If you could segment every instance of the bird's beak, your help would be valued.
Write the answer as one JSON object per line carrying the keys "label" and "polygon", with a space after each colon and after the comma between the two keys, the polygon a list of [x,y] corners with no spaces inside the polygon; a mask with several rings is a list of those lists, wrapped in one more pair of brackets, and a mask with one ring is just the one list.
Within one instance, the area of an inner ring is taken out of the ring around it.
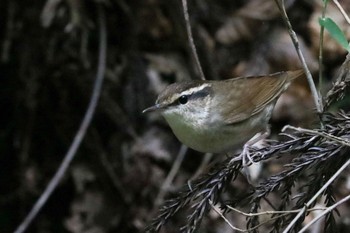
{"label": "bird's beak", "polygon": [[164,106],[160,104],[156,104],[156,105],[150,107],[145,109],[145,110],[142,111],[142,113],[146,113],[155,111],[160,110],[164,108]]}

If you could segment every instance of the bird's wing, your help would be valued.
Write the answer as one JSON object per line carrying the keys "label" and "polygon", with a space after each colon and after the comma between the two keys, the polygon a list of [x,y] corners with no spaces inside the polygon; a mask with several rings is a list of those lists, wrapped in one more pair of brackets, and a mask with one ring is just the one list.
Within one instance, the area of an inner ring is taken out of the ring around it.
{"label": "bird's wing", "polygon": [[[236,79],[234,84],[235,86],[232,91],[228,91],[225,93],[229,93],[230,97],[224,99],[233,99],[224,104],[228,107],[222,110],[221,114],[227,116],[225,123],[231,124],[246,120],[251,116],[256,114],[263,110],[268,105],[277,99],[288,86],[291,80],[301,76],[303,73],[302,69],[297,71],[281,72],[265,76],[241,78]],[[231,85],[227,85],[226,88],[230,88]]]}

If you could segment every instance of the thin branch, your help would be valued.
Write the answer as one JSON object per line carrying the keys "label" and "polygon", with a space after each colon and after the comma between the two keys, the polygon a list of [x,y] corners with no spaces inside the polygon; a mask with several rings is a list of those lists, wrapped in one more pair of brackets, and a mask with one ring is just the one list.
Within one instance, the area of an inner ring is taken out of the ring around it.
{"label": "thin branch", "polygon": [[[318,61],[319,65],[319,82],[318,87],[320,91],[322,91],[323,75],[324,70],[323,61],[323,54],[324,36],[324,26],[321,25],[320,30],[319,47],[319,57]],[[325,1],[324,6],[322,10],[322,18],[326,18],[325,17],[327,6],[328,1]]]}
{"label": "thin branch", "polygon": [[210,204],[212,208],[213,208],[215,212],[219,214],[222,219],[229,225],[231,229],[241,232],[247,232],[247,230],[241,229],[233,226],[230,222],[222,213],[213,203],[210,199]]}
{"label": "thin branch", "polygon": [[349,17],[343,8],[338,1],[339,0],[333,0],[334,3],[338,8],[344,17],[348,24],[350,24],[350,19]]}
{"label": "thin branch", "polygon": [[320,136],[330,140],[338,143],[345,146],[350,147],[350,141],[344,139],[339,137],[334,136],[330,134],[324,132],[320,132],[313,130],[306,129],[298,127],[298,128],[288,125],[282,129],[282,133],[283,132],[287,129],[290,129],[304,133]]}
{"label": "thin branch", "polygon": [[193,57],[194,57],[197,68],[201,79],[204,80],[206,79],[200,63],[197,51],[194,42],[191,27],[189,17],[187,4],[187,0],[182,0],[183,10],[186,26],[187,31],[188,39],[192,52]]}
{"label": "thin branch", "polygon": [[75,156],[78,149],[84,137],[93,117],[100,95],[104,77],[106,64],[106,55],[107,39],[106,22],[104,12],[101,5],[97,5],[98,12],[99,30],[100,41],[99,39],[99,59],[98,68],[94,85],[93,91],[88,107],[81,124],[79,129],[76,134],[73,141],[62,162],[60,166],[48,185],[29,213],[24,220],[18,227],[15,231],[15,233],[22,233],[28,228],[31,223],[35,218],[59,183],[66,172],[71,162]]}
{"label": "thin branch", "polygon": [[[210,201],[210,204],[215,211],[220,215],[220,217],[224,219],[224,220],[231,228],[240,232],[250,232],[256,229],[257,229],[267,223],[277,219],[294,213],[298,213],[300,210],[282,211],[269,211],[258,213],[245,213],[234,208],[227,206],[228,208],[237,212],[245,216],[250,217],[263,215],[270,214],[278,214],[280,215],[271,218],[259,224],[254,227],[248,229],[244,229],[238,228],[233,226],[229,221],[217,207],[213,205],[212,201]],[[326,208],[314,208],[312,209],[307,210],[309,211],[313,211],[321,209],[323,210]]]}
{"label": "thin branch", "polygon": [[189,148],[184,145],[182,145],[179,151],[175,161],[170,171],[162,185],[162,186],[155,200],[155,207],[157,207],[163,202],[165,194],[168,189],[173,181],[181,165],[188,150],[188,149]]}
{"label": "thin branch", "polygon": [[[301,209],[284,211],[265,211],[257,213],[248,213],[241,211],[236,208],[232,207],[228,205],[227,204],[227,208],[238,213],[247,217],[259,216],[264,215],[281,214],[288,214],[297,213],[302,210]],[[310,208],[312,209],[308,209],[307,212],[310,212],[320,210],[324,210],[327,208]]]}
{"label": "thin branch", "polygon": [[306,231],[311,225],[315,223],[320,219],[326,215],[328,213],[332,211],[338,206],[349,200],[350,200],[350,195],[348,195],[333,205],[329,207],[321,213],[311,221],[302,228],[298,233],[302,233]]}
{"label": "thin branch", "polygon": [[306,208],[310,206],[324,191],[340,174],[344,170],[350,165],[350,159],[344,164],[343,164],[341,168],[332,176],[318,192],[306,203],[304,207],[295,217],[285,229],[283,232],[283,233],[287,233],[293,226],[303,214],[305,212]]}
{"label": "thin branch", "polygon": [[283,3],[283,0],[275,0],[276,3],[282,15],[282,17],[288,29],[291,38],[297,52],[299,58],[301,62],[307,78],[309,85],[311,91],[313,96],[315,105],[317,109],[317,111],[320,115],[323,111],[323,104],[315,85],[311,75],[311,73],[305,61],[305,59],[300,49],[300,46],[296,34],[292,28],[291,24],[287,15],[285,7]]}

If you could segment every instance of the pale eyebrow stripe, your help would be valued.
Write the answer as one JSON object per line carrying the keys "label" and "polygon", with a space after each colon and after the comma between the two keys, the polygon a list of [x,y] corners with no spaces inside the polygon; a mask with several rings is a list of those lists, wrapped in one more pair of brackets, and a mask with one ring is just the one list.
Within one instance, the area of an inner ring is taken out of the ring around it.
{"label": "pale eyebrow stripe", "polygon": [[210,84],[202,84],[202,85],[195,87],[189,89],[180,93],[179,96],[186,95],[191,95],[196,92],[198,92],[208,87],[210,87]]}

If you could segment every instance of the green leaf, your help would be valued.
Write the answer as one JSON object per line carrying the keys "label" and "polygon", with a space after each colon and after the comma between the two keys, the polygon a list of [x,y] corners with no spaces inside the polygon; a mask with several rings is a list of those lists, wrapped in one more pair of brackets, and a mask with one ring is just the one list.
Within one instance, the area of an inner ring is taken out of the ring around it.
{"label": "green leaf", "polygon": [[350,48],[349,43],[346,38],[343,32],[333,20],[327,17],[325,18],[320,18],[319,20],[319,24],[325,28],[329,33],[333,39],[334,39],[344,48],[350,52]]}

